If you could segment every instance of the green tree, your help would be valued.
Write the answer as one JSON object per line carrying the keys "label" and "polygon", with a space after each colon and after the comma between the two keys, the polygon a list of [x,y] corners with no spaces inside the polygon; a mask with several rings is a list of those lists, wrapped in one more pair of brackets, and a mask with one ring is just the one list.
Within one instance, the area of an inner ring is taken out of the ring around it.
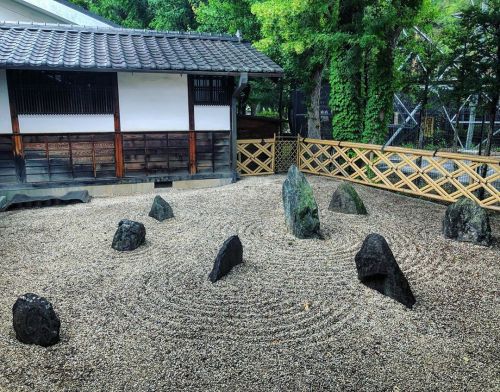
{"label": "green tree", "polygon": [[321,138],[319,102],[323,75],[332,55],[332,34],[336,29],[337,1],[327,2],[319,0],[297,0],[291,2],[287,0],[266,0],[253,3],[252,10],[261,24],[262,37],[255,45],[278,60],[285,70],[291,84],[301,86],[305,93],[308,110],[308,137]]}
{"label": "green tree", "polygon": [[334,53],[330,64],[331,104],[333,116],[333,134],[335,139],[380,143],[385,140],[395,86],[394,82],[395,50],[400,34],[405,27],[411,26],[421,6],[421,0],[401,0],[395,1],[373,0],[352,0],[340,2],[337,32],[334,36]]}
{"label": "green tree", "polygon": [[133,28],[144,28],[148,26],[152,18],[152,14],[149,7],[147,0],[73,0],[73,2],[124,27]]}
{"label": "green tree", "polygon": [[259,0],[207,0],[205,1],[200,1],[193,7],[199,31],[221,33],[236,34],[238,30],[245,40],[253,42],[260,38],[260,25],[257,19],[251,12],[251,5]]}
{"label": "green tree", "polygon": [[148,26],[153,29],[160,30],[183,31],[196,30],[198,26],[195,17],[193,6],[193,2],[189,0],[148,0],[148,6],[150,7],[153,17]]}

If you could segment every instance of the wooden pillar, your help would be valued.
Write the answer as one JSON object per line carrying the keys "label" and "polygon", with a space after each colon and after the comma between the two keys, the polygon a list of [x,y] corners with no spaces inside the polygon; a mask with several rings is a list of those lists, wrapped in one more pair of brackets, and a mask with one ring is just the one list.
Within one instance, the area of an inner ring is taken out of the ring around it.
{"label": "wooden pillar", "polygon": [[196,174],[197,170],[196,155],[196,138],[195,127],[194,104],[194,81],[192,75],[188,75],[188,104],[189,126],[188,138],[189,156],[189,172],[191,175]]}
{"label": "wooden pillar", "polygon": [[6,72],[9,104],[11,120],[12,134],[12,151],[14,160],[16,175],[18,182],[26,182],[26,172],[24,154],[23,140],[20,131],[17,109],[15,103],[13,96],[13,90],[14,86],[11,78],[9,78],[9,71]]}
{"label": "wooden pillar", "polygon": [[117,73],[115,73],[113,79],[113,93],[114,133],[115,160],[115,173],[116,177],[120,178],[124,176],[124,170],[123,147],[123,140],[121,132],[120,112],[119,103],[118,80]]}

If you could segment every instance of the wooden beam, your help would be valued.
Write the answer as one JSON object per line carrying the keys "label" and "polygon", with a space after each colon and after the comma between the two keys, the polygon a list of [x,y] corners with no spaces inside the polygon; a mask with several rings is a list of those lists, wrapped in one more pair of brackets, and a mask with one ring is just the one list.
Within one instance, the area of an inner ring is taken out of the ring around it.
{"label": "wooden beam", "polygon": [[13,96],[14,95],[12,90],[14,87],[10,78],[9,77],[9,71],[7,71],[7,84],[9,104],[11,120],[12,134],[12,151],[15,165],[16,175],[19,182],[26,182],[26,174],[24,154],[23,140],[21,135],[17,110]]}
{"label": "wooden beam", "polygon": [[189,126],[189,136],[188,140],[189,152],[189,174],[196,174],[197,170],[196,157],[196,138],[195,127],[194,104],[194,79],[192,75],[188,75],[188,104]]}
{"label": "wooden beam", "polygon": [[114,129],[115,163],[115,171],[116,177],[120,178],[124,176],[124,170],[123,147],[123,140],[121,132],[120,112],[119,103],[118,80],[117,72],[115,73],[113,79],[113,95],[114,117]]}

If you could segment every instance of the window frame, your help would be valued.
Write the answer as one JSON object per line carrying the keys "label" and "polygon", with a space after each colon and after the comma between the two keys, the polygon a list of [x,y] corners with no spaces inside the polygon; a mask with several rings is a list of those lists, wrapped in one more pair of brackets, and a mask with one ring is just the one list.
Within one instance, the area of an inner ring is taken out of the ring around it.
{"label": "window frame", "polygon": [[231,98],[234,85],[234,78],[225,76],[194,75],[192,84],[193,92],[193,104],[197,106],[229,106],[231,103]]}
{"label": "window frame", "polygon": [[7,81],[10,98],[18,115],[109,115],[114,113],[114,92],[116,80],[116,73],[106,72],[65,71],[41,70],[12,70],[7,70]]}

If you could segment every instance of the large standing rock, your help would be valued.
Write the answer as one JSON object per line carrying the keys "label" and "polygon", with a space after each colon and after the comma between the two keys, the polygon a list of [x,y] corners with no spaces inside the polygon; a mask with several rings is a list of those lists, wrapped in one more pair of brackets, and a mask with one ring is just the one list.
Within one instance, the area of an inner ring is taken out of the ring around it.
{"label": "large standing rock", "polygon": [[292,165],[288,172],[287,179],[283,182],[282,194],[286,223],[290,232],[298,238],[304,238],[319,237],[320,225],[318,211],[318,207],[314,197],[312,189],[304,175],[298,169],[295,165]]}
{"label": "large standing rock", "polygon": [[445,237],[459,241],[472,242],[476,244],[488,246],[491,245],[492,240],[490,223],[488,214],[485,210],[472,200],[464,197],[447,208],[443,222],[443,232]]}
{"label": "large standing rock", "polygon": [[16,337],[20,342],[28,344],[34,344],[46,347],[59,342],[60,321],[51,304],[44,298],[32,293],[27,293],[17,299],[13,307],[13,327],[16,333]]}
{"label": "large standing rock", "polygon": [[334,193],[330,202],[329,207],[330,211],[338,212],[348,214],[357,214],[366,215],[367,213],[366,209],[363,202],[351,184],[343,182],[345,183],[340,184]]}
{"label": "large standing rock", "polygon": [[399,267],[384,237],[378,234],[370,234],[366,238],[360,250],[355,257],[355,261],[359,280],[367,286],[383,294],[392,298],[410,308],[416,303],[415,299],[408,282]]}
{"label": "large standing rock", "polygon": [[161,222],[167,219],[174,217],[173,211],[171,207],[168,202],[164,200],[161,196],[157,195],[154,200],[150,211],[149,216]]}
{"label": "large standing rock", "polygon": [[129,251],[133,250],[137,248],[145,242],[146,231],[144,225],[141,223],[125,219],[119,222],[118,227],[113,239],[112,245],[113,249],[120,251]]}
{"label": "large standing rock", "polygon": [[239,264],[243,262],[243,250],[241,242],[238,236],[235,235],[228,238],[223,244],[217,256],[212,270],[209,276],[210,281],[213,283],[220,279],[227,274],[234,266]]}

